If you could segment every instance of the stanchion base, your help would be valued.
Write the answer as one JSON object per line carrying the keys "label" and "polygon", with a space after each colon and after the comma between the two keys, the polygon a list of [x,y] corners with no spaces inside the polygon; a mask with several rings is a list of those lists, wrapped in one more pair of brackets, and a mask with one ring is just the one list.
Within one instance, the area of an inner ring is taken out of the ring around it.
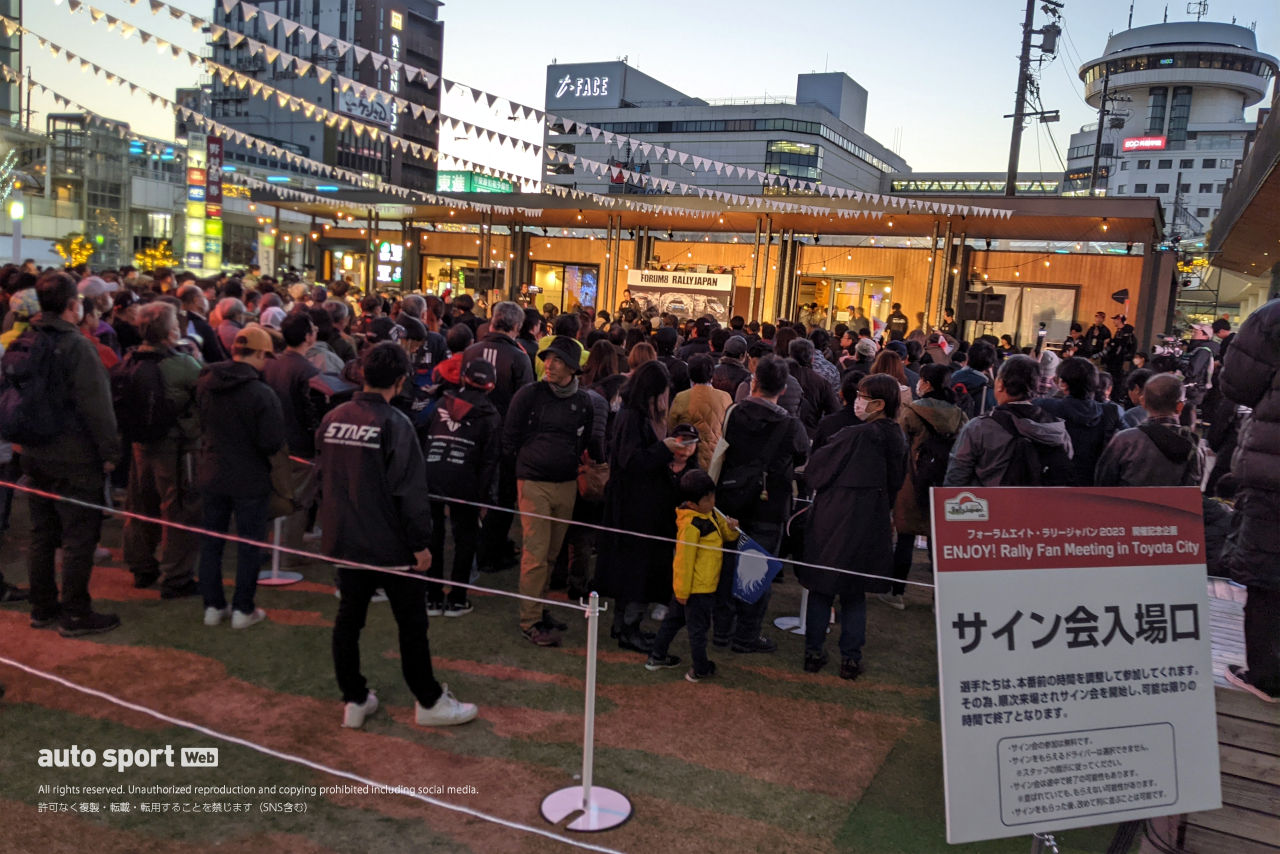
{"label": "stanchion base", "polygon": [[619,826],[632,816],[632,805],[625,796],[614,790],[597,786],[592,786],[589,808],[583,809],[583,786],[573,786],[555,791],[544,798],[541,805],[542,816],[550,823],[557,824],[574,813],[582,813],[565,827],[567,831],[594,832],[606,830]]}
{"label": "stanchion base", "polygon": [[257,583],[260,586],[284,586],[302,581],[304,576],[301,573],[288,571],[280,571],[274,574],[270,570],[260,572]]}
{"label": "stanchion base", "polygon": [[804,634],[804,630],[801,627],[801,620],[797,617],[779,617],[774,620],[775,628],[795,634]]}

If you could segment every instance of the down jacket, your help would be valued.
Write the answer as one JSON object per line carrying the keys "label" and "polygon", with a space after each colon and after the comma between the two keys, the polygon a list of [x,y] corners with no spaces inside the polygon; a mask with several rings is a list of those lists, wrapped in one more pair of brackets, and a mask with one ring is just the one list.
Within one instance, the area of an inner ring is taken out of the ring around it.
{"label": "down jacket", "polygon": [[726,413],[733,401],[728,394],[709,385],[696,385],[675,395],[668,414],[668,425],[672,428],[685,421],[697,428],[699,436],[697,455],[698,466],[704,470],[708,469],[716,446],[719,441]]}

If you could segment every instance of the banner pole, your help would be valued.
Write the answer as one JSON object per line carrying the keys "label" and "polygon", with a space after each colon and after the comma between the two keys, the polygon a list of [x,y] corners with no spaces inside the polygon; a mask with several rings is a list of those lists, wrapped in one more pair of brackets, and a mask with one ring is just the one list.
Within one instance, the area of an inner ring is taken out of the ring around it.
{"label": "banner pole", "polygon": [[[280,571],[281,553],[278,548],[272,548],[271,571],[264,571],[259,574],[258,584],[266,586],[283,586],[299,582],[303,579],[302,573],[287,571]],[[283,538],[283,526],[285,517],[278,517],[274,519],[273,534],[273,544],[278,547],[281,543]]]}

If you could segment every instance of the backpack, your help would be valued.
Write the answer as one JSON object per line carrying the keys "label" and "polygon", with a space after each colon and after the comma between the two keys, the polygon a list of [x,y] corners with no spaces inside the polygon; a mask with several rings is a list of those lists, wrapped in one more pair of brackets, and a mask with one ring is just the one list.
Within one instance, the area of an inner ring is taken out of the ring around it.
{"label": "backpack", "polygon": [[169,398],[160,365],[166,355],[160,352],[135,350],[111,370],[110,378],[113,404],[118,426],[125,441],[145,443],[165,438],[177,425],[178,413],[173,401]]}
{"label": "backpack", "polygon": [[941,434],[927,420],[921,417],[926,433],[913,454],[911,460],[910,475],[915,496],[920,512],[928,519],[930,503],[930,487],[943,485],[952,449],[958,434]]}
{"label": "backpack", "polygon": [[59,369],[56,349],[59,336],[65,333],[49,330],[28,329],[12,342],[0,362],[0,438],[20,445],[37,446],[51,443],[68,429],[72,414],[64,373]]}
{"label": "backpack", "polygon": [[969,420],[985,413],[987,385],[984,383],[976,394],[961,380],[953,384],[952,389],[956,399],[956,404]]}
{"label": "backpack", "polygon": [[1060,445],[1051,446],[1034,441],[1020,432],[1014,422],[1015,416],[1003,410],[996,410],[989,416],[1011,435],[1012,452],[1009,463],[1000,480],[1001,486],[1063,486],[1074,485],[1070,458]]}
{"label": "backpack", "polygon": [[[716,489],[716,505],[729,515],[740,516],[755,503],[767,500],[767,467],[790,428],[790,419],[777,422],[772,433],[758,454],[753,454],[749,462],[721,472]],[[726,415],[726,428],[728,423],[728,415]]]}

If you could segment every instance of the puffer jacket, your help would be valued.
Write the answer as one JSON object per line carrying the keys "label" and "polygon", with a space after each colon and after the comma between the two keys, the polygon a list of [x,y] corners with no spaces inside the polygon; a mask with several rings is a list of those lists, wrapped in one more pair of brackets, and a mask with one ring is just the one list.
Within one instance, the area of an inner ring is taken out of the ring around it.
{"label": "puffer jacket", "polygon": [[705,470],[709,467],[715,447],[720,437],[726,412],[733,402],[728,394],[709,385],[696,385],[676,395],[668,412],[668,423],[670,427],[687,422],[696,427],[699,434],[697,457],[699,467]]}
{"label": "puffer jacket", "polygon": [[[962,429],[953,447],[944,483],[945,486],[999,486],[1012,457],[1013,449],[1011,435],[992,416],[983,416],[969,421]],[[1042,445],[1061,446],[1069,457],[1072,453],[1072,441],[1065,423],[1026,401],[1000,405],[997,409],[1007,411],[1014,416],[1014,423],[1020,434]]]}
{"label": "puffer jacket", "polygon": [[739,532],[730,526],[725,516],[717,510],[705,515],[687,503],[676,509],[676,526],[678,533],[673,565],[673,592],[676,599],[687,599],[690,594],[708,594],[716,592],[725,555],[720,549],[737,540]]}
{"label": "puffer jacket", "polygon": [[[962,410],[954,404],[940,399],[926,397],[901,407],[899,420],[909,445],[908,462],[908,476],[917,450],[929,434],[929,427],[941,436],[956,436],[968,420]],[[907,476],[895,500],[893,515],[895,529],[900,533],[910,533],[920,535],[930,535],[930,519],[921,513],[912,477]]]}
{"label": "puffer jacket", "polygon": [[1241,486],[1280,492],[1280,299],[1273,299],[1251,314],[1240,328],[1228,352],[1218,380],[1222,393],[1229,399],[1253,410],[1241,429],[1232,469]]}

